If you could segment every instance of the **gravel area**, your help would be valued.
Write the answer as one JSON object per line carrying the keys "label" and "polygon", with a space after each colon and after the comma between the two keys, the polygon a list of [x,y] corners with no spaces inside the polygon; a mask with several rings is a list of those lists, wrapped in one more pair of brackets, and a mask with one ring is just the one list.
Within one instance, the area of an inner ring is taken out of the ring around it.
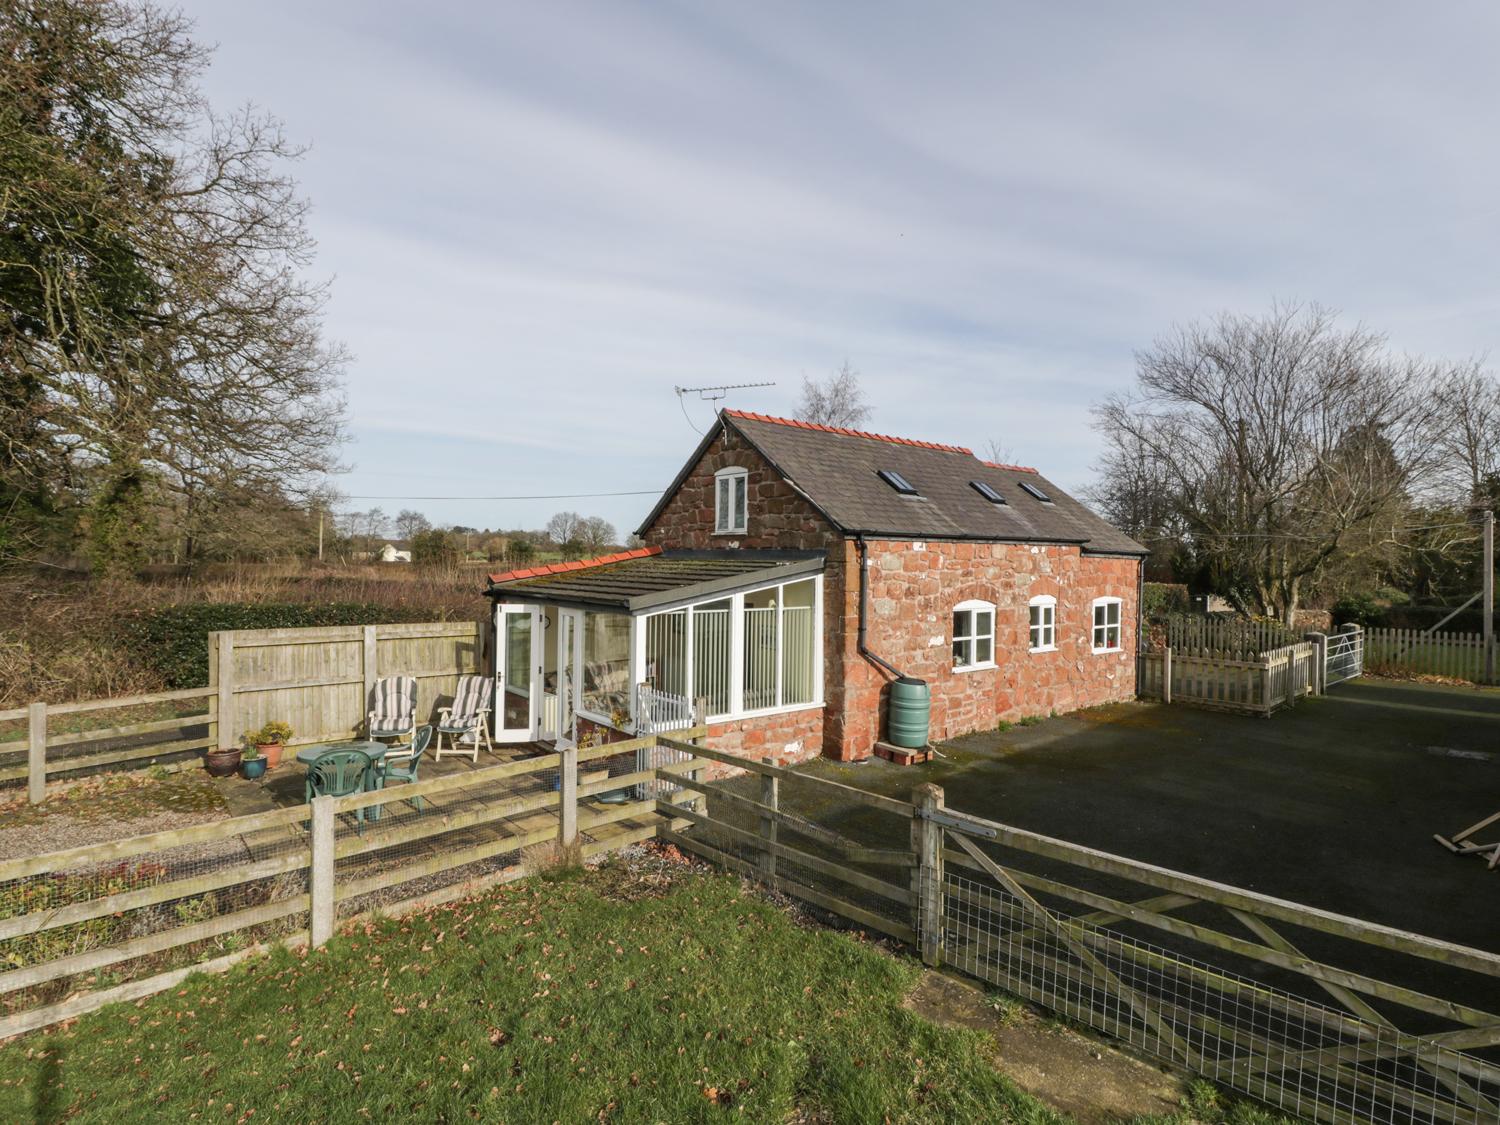
{"label": "gravel area", "polygon": [[88,845],[94,845],[128,837],[176,829],[226,819],[227,813],[220,811],[181,813],[158,811],[147,817],[122,820],[103,818],[76,819],[64,816],[49,816],[37,822],[10,828],[0,827],[0,861]]}

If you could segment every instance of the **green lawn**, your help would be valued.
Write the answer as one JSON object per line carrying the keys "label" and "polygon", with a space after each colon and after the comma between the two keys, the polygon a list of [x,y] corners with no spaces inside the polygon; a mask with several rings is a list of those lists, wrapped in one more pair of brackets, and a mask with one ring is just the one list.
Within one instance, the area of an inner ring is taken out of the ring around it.
{"label": "green lawn", "polygon": [[377,1121],[616,1122],[760,1121],[873,1122],[1054,1122],[1060,1119],[995,1072],[979,1033],[936,1027],[901,1006],[920,968],[844,934],[805,927],[730,877],[685,870],[658,889],[618,863],[598,871],[526,881],[427,913],[373,923],[308,956],[282,951],[142,1003],[102,1010],[67,1031],[32,1036],[0,1049],[0,1120],[159,1121]]}

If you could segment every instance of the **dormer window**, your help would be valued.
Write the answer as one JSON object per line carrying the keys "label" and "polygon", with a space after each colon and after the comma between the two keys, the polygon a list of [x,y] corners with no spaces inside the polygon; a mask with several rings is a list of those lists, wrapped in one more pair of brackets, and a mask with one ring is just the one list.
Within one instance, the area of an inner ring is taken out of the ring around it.
{"label": "dormer window", "polygon": [[716,472],[715,534],[744,534],[747,527],[747,495],[748,473],[746,469],[737,467],[727,467]]}

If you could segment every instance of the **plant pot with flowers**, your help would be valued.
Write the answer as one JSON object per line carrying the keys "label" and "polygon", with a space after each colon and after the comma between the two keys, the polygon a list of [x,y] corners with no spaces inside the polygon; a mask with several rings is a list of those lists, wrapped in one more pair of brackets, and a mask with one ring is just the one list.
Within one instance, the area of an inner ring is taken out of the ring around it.
{"label": "plant pot with flowers", "polygon": [[264,775],[268,766],[268,757],[261,753],[259,747],[252,743],[244,752],[240,764],[240,771],[247,780],[254,780]]}
{"label": "plant pot with flowers", "polygon": [[293,735],[293,730],[288,724],[278,721],[269,721],[258,731],[252,733],[249,737],[250,742],[266,760],[266,769],[274,769],[280,762],[285,745]]}

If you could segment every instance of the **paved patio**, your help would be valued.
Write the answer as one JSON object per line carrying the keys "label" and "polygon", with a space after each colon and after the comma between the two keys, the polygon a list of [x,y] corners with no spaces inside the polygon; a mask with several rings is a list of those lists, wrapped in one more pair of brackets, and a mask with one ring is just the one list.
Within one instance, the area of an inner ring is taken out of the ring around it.
{"label": "paved patio", "polygon": [[1264,720],[1146,702],[1113,705],[1010,730],[971,735],[939,747],[944,757],[924,767],[902,768],[878,760],[854,766],[822,760],[807,767],[818,774],[902,798],[925,780],[944,786],[950,807],[1100,849],[1335,911],[1488,950],[1500,950],[1500,875],[1473,858],[1457,858],[1432,841],[1433,832],[1452,833],[1500,808],[1500,690],[1363,679]]}

